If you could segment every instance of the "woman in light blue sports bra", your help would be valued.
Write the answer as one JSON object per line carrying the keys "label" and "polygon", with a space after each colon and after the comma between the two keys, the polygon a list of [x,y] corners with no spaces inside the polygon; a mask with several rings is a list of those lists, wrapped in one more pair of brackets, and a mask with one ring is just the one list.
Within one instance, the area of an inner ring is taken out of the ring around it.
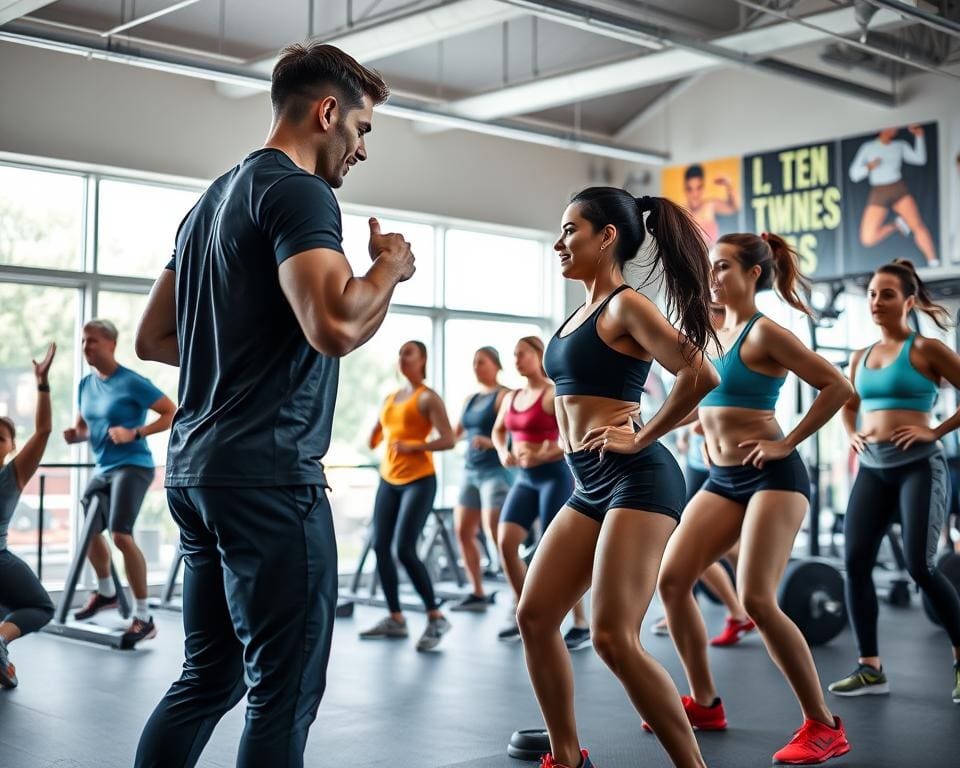
{"label": "woman in light blue sports bra", "polygon": [[[860,463],[845,515],[846,602],[859,647],[858,667],[848,676],[830,685],[829,690],[840,697],[889,693],[889,685],[882,668],[877,636],[878,604],[872,576],[880,544],[892,522],[900,522],[908,571],[932,604],[953,645],[952,701],[960,705],[960,596],[935,565],[936,548],[948,509],[949,479],[945,454],[939,439],[960,426],[960,411],[933,428],[929,425],[940,379],[960,389],[960,357],[942,342],[913,333],[906,320],[911,310],[918,308],[944,329],[950,317],[945,308],[933,303],[909,260],[898,260],[877,270],[869,283],[868,297],[872,318],[881,330],[881,341],[852,355],[850,371],[856,392],[843,410],[843,422]],[[859,410],[864,412],[858,426]]]}
{"label": "woman in light blue sports bra", "polygon": [[[701,401],[698,413],[711,462],[708,479],[687,506],[665,553],[659,586],[671,633],[686,671],[691,694],[682,699],[691,722],[700,729],[723,730],[728,722],[708,664],[706,627],[691,591],[696,579],[740,538],[737,590],[748,614],[756,625],[771,656],[783,672],[798,699],[805,721],[786,746],[773,755],[774,763],[823,762],[850,750],[842,724],[827,707],[810,650],[801,632],[779,607],[775,594],[809,506],[810,480],[795,447],[823,426],[847,401],[853,390],[842,374],[788,331],[757,312],[756,293],[775,287],[786,303],[803,312],[810,312],[796,291],[802,280],[796,253],[777,235],[732,234],[721,237],[711,253],[713,300],[725,306],[725,326],[718,331],[722,354],[712,359],[722,382]],[[775,408],[781,388],[789,371],[820,391],[808,412],[786,437],[775,419]]]}

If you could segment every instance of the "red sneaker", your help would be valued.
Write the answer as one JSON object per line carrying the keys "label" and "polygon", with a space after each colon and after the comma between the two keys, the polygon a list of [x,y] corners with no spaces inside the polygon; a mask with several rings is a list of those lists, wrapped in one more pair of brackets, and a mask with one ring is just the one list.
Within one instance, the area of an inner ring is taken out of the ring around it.
{"label": "red sneaker", "polygon": [[[700,705],[690,696],[681,696],[681,702],[690,723],[694,729],[708,731],[726,730],[727,726],[727,721],[722,703],[719,697],[712,706],[707,707]],[[644,721],[642,726],[645,731],[653,733],[652,728]]]}
{"label": "red sneaker", "polygon": [[749,617],[744,621],[740,621],[728,615],[724,630],[716,637],[710,640],[710,646],[730,646],[738,643],[743,636],[756,628],[756,624]]}
{"label": "red sneaker", "polygon": [[[568,768],[556,762],[551,754],[542,755],[540,768]],[[571,768],[596,768],[590,760],[586,749],[581,749],[581,760],[579,765]]]}
{"label": "red sneaker", "polygon": [[842,722],[839,717],[835,717],[835,729],[822,723],[808,719],[795,733],[786,746],[773,755],[773,763],[783,765],[801,765],[820,764],[831,758],[846,754],[851,748],[847,740]]}

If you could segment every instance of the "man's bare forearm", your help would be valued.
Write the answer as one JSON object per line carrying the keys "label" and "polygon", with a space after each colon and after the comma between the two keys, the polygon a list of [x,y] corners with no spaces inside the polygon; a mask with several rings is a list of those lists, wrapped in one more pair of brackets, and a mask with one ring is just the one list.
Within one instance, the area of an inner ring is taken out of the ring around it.
{"label": "man's bare forearm", "polygon": [[365,276],[350,278],[343,293],[343,305],[346,309],[350,352],[368,341],[380,327],[387,313],[392,295],[397,284],[395,273],[384,265],[375,262]]}

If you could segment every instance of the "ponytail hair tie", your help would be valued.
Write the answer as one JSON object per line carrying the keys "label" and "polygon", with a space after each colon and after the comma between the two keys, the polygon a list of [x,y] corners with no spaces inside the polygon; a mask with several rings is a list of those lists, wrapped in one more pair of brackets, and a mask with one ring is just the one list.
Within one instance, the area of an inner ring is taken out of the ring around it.
{"label": "ponytail hair tie", "polygon": [[769,240],[769,233],[765,232],[761,233],[760,237],[764,242],[768,242]]}
{"label": "ponytail hair tie", "polygon": [[655,209],[656,198],[645,195],[637,199],[637,205],[640,212],[651,212]]}

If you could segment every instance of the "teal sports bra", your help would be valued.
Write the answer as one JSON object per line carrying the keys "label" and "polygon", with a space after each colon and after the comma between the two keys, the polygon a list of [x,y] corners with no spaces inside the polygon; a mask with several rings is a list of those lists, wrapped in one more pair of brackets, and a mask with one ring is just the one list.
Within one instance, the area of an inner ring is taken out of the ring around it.
{"label": "teal sports bra", "polygon": [[866,363],[874,344],[868,348],[862,358],[856,374],[856,389],[861,399],[863,410],[867,412],[882,410],[906,410],[927,412],[931,411],[938,391],[937,385],[918,371],[910,362],[910,353],[916,334],[910,334],[904,342],[896,358],[888,365],[877,369],[867,368]]}
{"label": "teal sports bra", "polygon": [[700,403],[700,407],[737,407],[758,410],[775,410],[780,390],[786,378],[769,376],[749,369],[742,360],[740,353],[743,340],[758,319],[763,315],[758,311],[748,322],[732,346],[720,358],[710,358],[720,376],[720,384],[707,395]]}

